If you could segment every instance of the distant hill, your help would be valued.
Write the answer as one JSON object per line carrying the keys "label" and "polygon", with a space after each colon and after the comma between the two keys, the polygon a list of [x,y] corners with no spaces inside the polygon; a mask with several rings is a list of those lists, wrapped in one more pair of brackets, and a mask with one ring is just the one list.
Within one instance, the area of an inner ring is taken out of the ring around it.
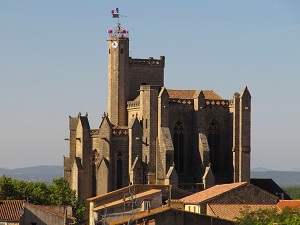
{"label": "distant hill", "polygon": [[274,180],[280,187],[285,187],[300,186],[300,172],[298,171],[273,171],[269,170],[261,171],[257,171],[251,170],[251,178],[270,178]]}
{"label": "distant hill", "polygon": [[51,166],[41,165],[43,166],[38,166],[22,168],[12,169],[8,169],[0,168],[0,174],[1,178],[4,175],[10,177],[14,179],[29,181],[35,182],[39,182],[52,183],[53,179],[63,177],[63,166]]}

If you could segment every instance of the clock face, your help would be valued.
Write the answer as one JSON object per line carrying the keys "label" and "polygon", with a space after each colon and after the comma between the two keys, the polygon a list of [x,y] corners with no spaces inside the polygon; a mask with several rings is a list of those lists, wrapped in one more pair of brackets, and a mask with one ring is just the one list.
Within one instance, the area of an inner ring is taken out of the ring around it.
{"label": "clock face", "polygon": [[112,47],[115,48],[119,47],[118,46],[118,42],[117,41],[113,41],[112,43]]}

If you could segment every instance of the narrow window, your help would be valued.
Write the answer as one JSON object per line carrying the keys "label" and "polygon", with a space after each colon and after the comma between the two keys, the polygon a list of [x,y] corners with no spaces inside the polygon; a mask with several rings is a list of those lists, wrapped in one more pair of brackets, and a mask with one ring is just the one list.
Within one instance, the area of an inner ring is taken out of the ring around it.
{"label": "narrow window", "polygon": [[122,188],[123,186],[123,173],[122,175],[123,167],[123,156],[121,152],[118,152],[117,155],[117,189]]}
{"label": "narrow window", "polygon": [[179,120],[175,125],[173,137],[174,153],[174,158],[175,168],[177,172],[182,173],[184,172],[184,131],[182,123]]}
{"label": "narrow window", "polygon": [[210,161],[212,170],[214,173],[218,173],[219,171],[219,162],[218,157],[220,156],[219,151],[219,126],[217,122],[218,121],[213,120],[210,124],[208,130],[208,142],[210,150]]}
{"label": "narrow window", "polygon": [[92,155],[92,196],[96,196],[97,195],[96,190],[97,184],[96,186],[97,182],[97,169],[100,162],[100,156],[97,150],[95,150],[97,149],[93,150]]}

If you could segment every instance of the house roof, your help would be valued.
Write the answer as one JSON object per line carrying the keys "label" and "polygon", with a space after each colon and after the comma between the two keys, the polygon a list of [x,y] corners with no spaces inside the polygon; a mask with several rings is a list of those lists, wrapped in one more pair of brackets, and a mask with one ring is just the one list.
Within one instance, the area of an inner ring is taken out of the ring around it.
{"label": "house roof", "polygon": [[[170,99],[192,99],[196,97],[195,95],[197,91],[198,90],[181,90],[167,89],[168,94]],[[222,98],[216,93],[212,90],[202,90],[205,99],[222,100]]]}
{"label": "house roof", "polygon": [[207,210],[211,210],[212,214],[211,216],[214,216],[223,219],[234,221],[238,218],[242,216],[242,211],[252,212],[260,209],[264,210],[266,209],[270,209],[281,210],[274,204],[225,204],[208,204],[207,206]]}
{"label": "house roof", "polygon": [[284,200],[291,200],[291,197],[285,193],[283,189],[275,183],[272,179],[256,178],[251,178],[250,181],[250,183],[272,194],[279,197],[278,193],[279,194],[283,194]]}
{"label": "house roof", "polygon": [[0,200],[0,221],[19,221],[19,220],[21,217],[20,209],[21,211],[23,208],[23,204],[27,201],[23,200]]}
{"label": "house roof", "polygon": [[[156,214],[162,213],[162,212],[174,210],[175,211],[177,210],[166,206],[164,207],[160,207],[155,209],[151,209],[151,211],[149,212],[147,211],[139,213],[135,215],[134,214],[134,219],[139,219],[150,216]],[[110,224],[113,225],[126,223],[133,217],[131,216],[126,216],[128,217],[123,217],[123,218],[111,221]]]}
{"label": "house roof", "polygon": [[207,189],[188,196],[181,199],[179,200],[185,203],[198,203],[203,202],[207,200],[211,199],[225,193],[242,186],[247,184],[247,182],[241,182],[239,183],[232,183],[228,184],[216,185],[212,187]]}
{"label": "house roof", "polygon": [[[28,207],[28,208],[30,207],[35,208],[44,212],[49,213],[56,216],[60,217],[64,217],[64,213],[60,212],[56,210],[51,206],[40,205],[36,205],[28,203],[25,203],[25,208]],[[67,218],[71,220],[75,221],[76,218],[72,216],[68,215],[67,214]]]}
{"label": "house roof", "polygon": [[299,209],[300,207],[300,200],[282,200],[278,202],[277,205],[281,210],[282,210],[287,207],[289,207],[291,209]]}
{"label": "house roof", "polygon": [[109,199],[109,203],[115,196],[122,196],[123,199],[124,193],[131,193],[132,191],[137,194],[143,192],[148,191],[152,189],[159,189],[162,191],[170,192],[169,191],[169,190],[173,191],[173,187],[170,185],[161,185],[143,184],[134,184],[116,190],[114,191],[103,194],[87,199],[87,201],[99,201],[99,200],[103,201],[103,199]]}
{"label": "house roof", "polygon": [[[107,208],[121,204],[123,204],[124,203],[124,200],[122,199],[108,203],[104,205],[99,206],[93,209],[93,211],[98,211],[102,209]],[[159,193],[162,191],[157,189],[153,189],[148,191],[147,191],[134,195],[134,198],[137,199],[145,197],[153,194]],[[125,202],[131,200],[131,197],[127,197],[125,198]]]}

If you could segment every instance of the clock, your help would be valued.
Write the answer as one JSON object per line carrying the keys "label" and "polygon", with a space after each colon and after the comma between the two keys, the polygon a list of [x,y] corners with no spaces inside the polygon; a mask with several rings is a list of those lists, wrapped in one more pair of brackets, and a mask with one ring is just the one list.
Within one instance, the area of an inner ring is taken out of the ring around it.
{"label": "clock", "polygon": [[112,43],[112,47],[115,48],[119,47],[118,46],[118,42],[117,41],[113,41]]}

